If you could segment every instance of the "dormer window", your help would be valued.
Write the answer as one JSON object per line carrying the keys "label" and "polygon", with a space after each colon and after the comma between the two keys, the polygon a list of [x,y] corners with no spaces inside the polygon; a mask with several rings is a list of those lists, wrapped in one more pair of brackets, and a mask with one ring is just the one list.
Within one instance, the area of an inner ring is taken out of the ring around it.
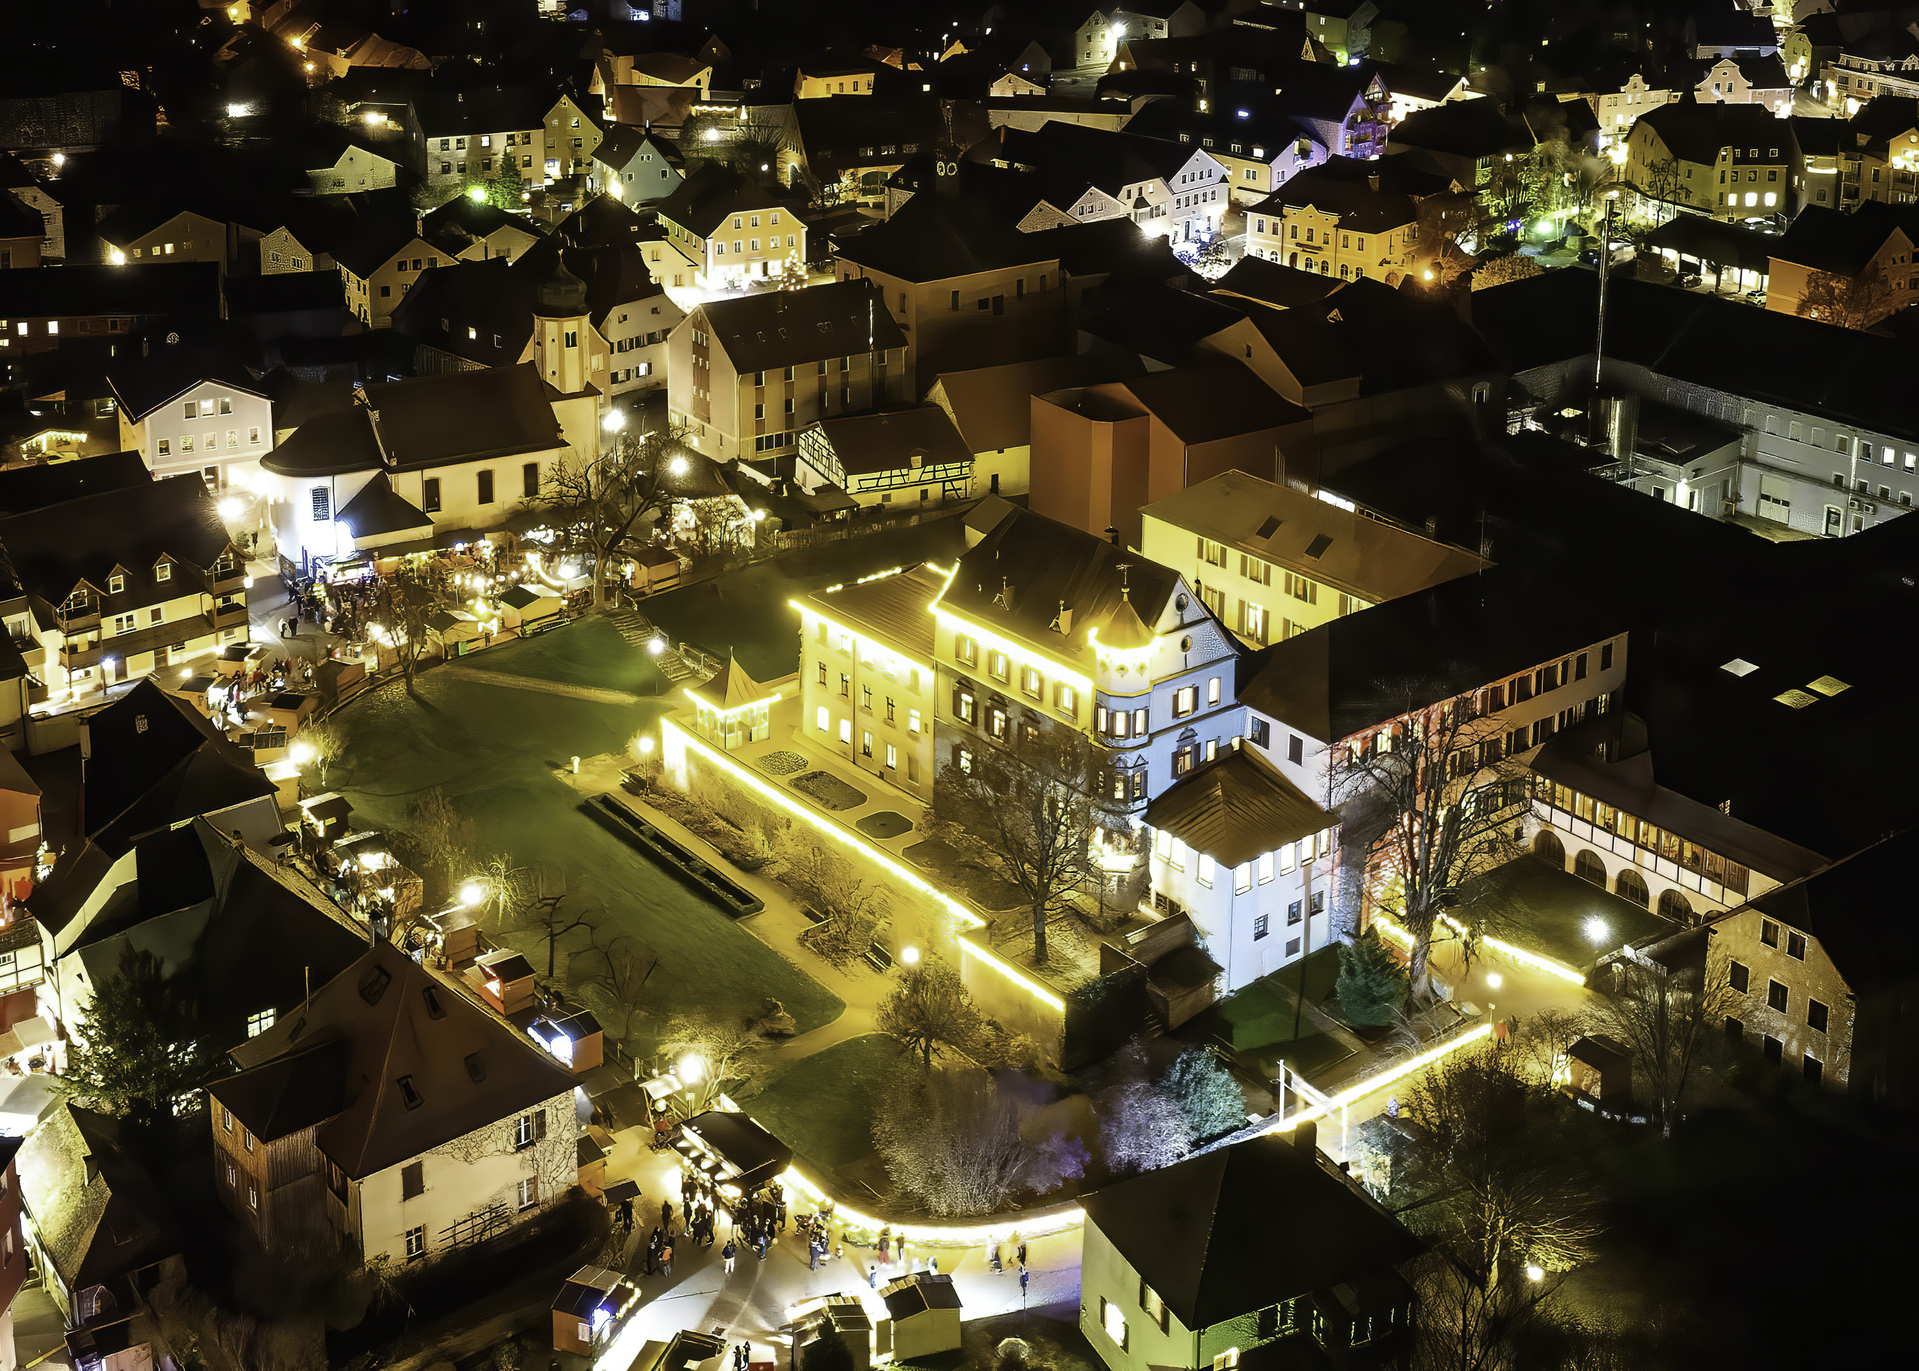
{"label": "dormer window", "polygon": [[157,582],[167,582],[171,580],[171,562],[163,561],[156,565],[154,572],[154,577]]}
{"label": "dormer window", "polygon": [[117,595],[123,593],[125,588],[125,577],[120,574],[114,574],[109,577],[108,590],[109,594]]}

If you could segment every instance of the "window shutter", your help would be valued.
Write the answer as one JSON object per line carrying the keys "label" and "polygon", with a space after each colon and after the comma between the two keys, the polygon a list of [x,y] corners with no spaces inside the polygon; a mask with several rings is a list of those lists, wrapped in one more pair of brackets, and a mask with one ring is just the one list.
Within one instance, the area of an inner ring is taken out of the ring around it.
{"label": "window shutter", "polygon": [[1245,632],[1247,627],[1246,608],[1246,603],[1245,599],[1238,599],[1238,622],[1237,627],[1239,632]]}
{"label": "window shutter", "polygon": [[536,1140],[544,1140],[547,1136],[547,1111],[543,1108],[534,1112],[534,1136]]}
{"label": "window shutter", "polygon": [[1203,561],[1205,557],[1206,549],[1206,540],[1202,535],[1197,538],[1197,556]]}

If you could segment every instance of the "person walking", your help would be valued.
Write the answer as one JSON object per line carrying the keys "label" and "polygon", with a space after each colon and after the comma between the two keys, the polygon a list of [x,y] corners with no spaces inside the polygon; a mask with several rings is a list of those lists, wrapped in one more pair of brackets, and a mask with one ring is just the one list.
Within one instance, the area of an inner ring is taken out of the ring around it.
{"label": "person walking", "polygon": [[724,1273],[728,1275],[732,1274],[735,1268],[737,1249],[735,1244],[730,1238],[728,1242],[722,1249],[722,1254],[724,1261]]}
{"label": "person walking", "polygon": [[874,1260],[867,1263],[868,1268],[867,1275],[870,1288],[877,1289],[877,1264]]}
{"label": "person walking", "polygon": [[1028,1260],[1028,1250],[1026,1241],[1021,1238],[1017,1250],[1017,1261],[1022,1271],[1026,1268]]}
{"label": "person walking", "polygon": [[623,1233],[630,1234],[634,1219],[632,1199],[628,1197],[620,1200],[619,1215]]}
{"label": "person walking", "polygon": [[994,1275],[998,1276],[1003,1274],[1003,1264],[999,1244],[996,1240],[990,1246],[990,1263]]}
{"label": "person walking", "polygon": [[928,1258],[928,1273],[938,1275],[937,1254],[931,1254]]}
{"label": "person walking", "polygon": [[670,1277],[672,1273],[674,1250],[670,1238],[663,1247],[661,1254],[662,1273]]}
{"label": "person walking", "polygon": [[1022,1265],[1019,1271],[1019,1278],[1022,1295],[1022,1303],[1024,1307],[1028,1291],[1029,1273],[1027,1269]]}
{"label": "person walking", "polygon": [[661,1205],[661,1224],[670,1229],[673,1211],[670,1201],[663,1199]]}
{"label": "person walking", "polygon": [[816,1241],[809,1239],[807,1245],[809,1260],[809,1270],[814,1272],[818,1270],[819,1248]]}
{"label": "person walking", "polygon": [[735,1361],[736,1371],[747,1371],[750,1364],[750,1344],[744,1341],[735,1347]]}

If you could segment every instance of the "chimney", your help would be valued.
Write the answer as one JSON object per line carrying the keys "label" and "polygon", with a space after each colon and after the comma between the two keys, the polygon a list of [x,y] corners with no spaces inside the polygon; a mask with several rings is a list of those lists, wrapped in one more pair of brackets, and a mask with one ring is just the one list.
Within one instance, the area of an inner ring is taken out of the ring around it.
{"label": "chimney", "polygon": [[1105,530],[1105,534],[1111,544],[1116,547],[1120,545],[1120,534],[1118,529],[1114,526],[1110,526]]}
{"label": "chimney", "polygon": [[1292,1134],[1292,1142],[1295,1147],[1310,1159],[1315,1157],[1317,1146],[1317,1123],[1313,1120],[1306,1120],[1295,1125]]}
{"label": "chimney", "polygon": [[1380,187],[1379,182],[1380,179],[1378,173],[1372,173],[1368,175],[1369,188],[1372,192],[1377,193]]}

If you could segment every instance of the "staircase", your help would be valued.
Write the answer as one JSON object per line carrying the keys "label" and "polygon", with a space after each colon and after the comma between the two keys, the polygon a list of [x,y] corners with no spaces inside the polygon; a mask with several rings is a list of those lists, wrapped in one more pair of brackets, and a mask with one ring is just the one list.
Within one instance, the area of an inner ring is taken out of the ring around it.
{"label": "staircase", "polygon": [[714,674],[701,659],[697,665],[672,646],[670,640],[645,617],[634,610],[630,609],[609,614],[608,619],[625,640],[648,654],[673,685],[699,684]]}

